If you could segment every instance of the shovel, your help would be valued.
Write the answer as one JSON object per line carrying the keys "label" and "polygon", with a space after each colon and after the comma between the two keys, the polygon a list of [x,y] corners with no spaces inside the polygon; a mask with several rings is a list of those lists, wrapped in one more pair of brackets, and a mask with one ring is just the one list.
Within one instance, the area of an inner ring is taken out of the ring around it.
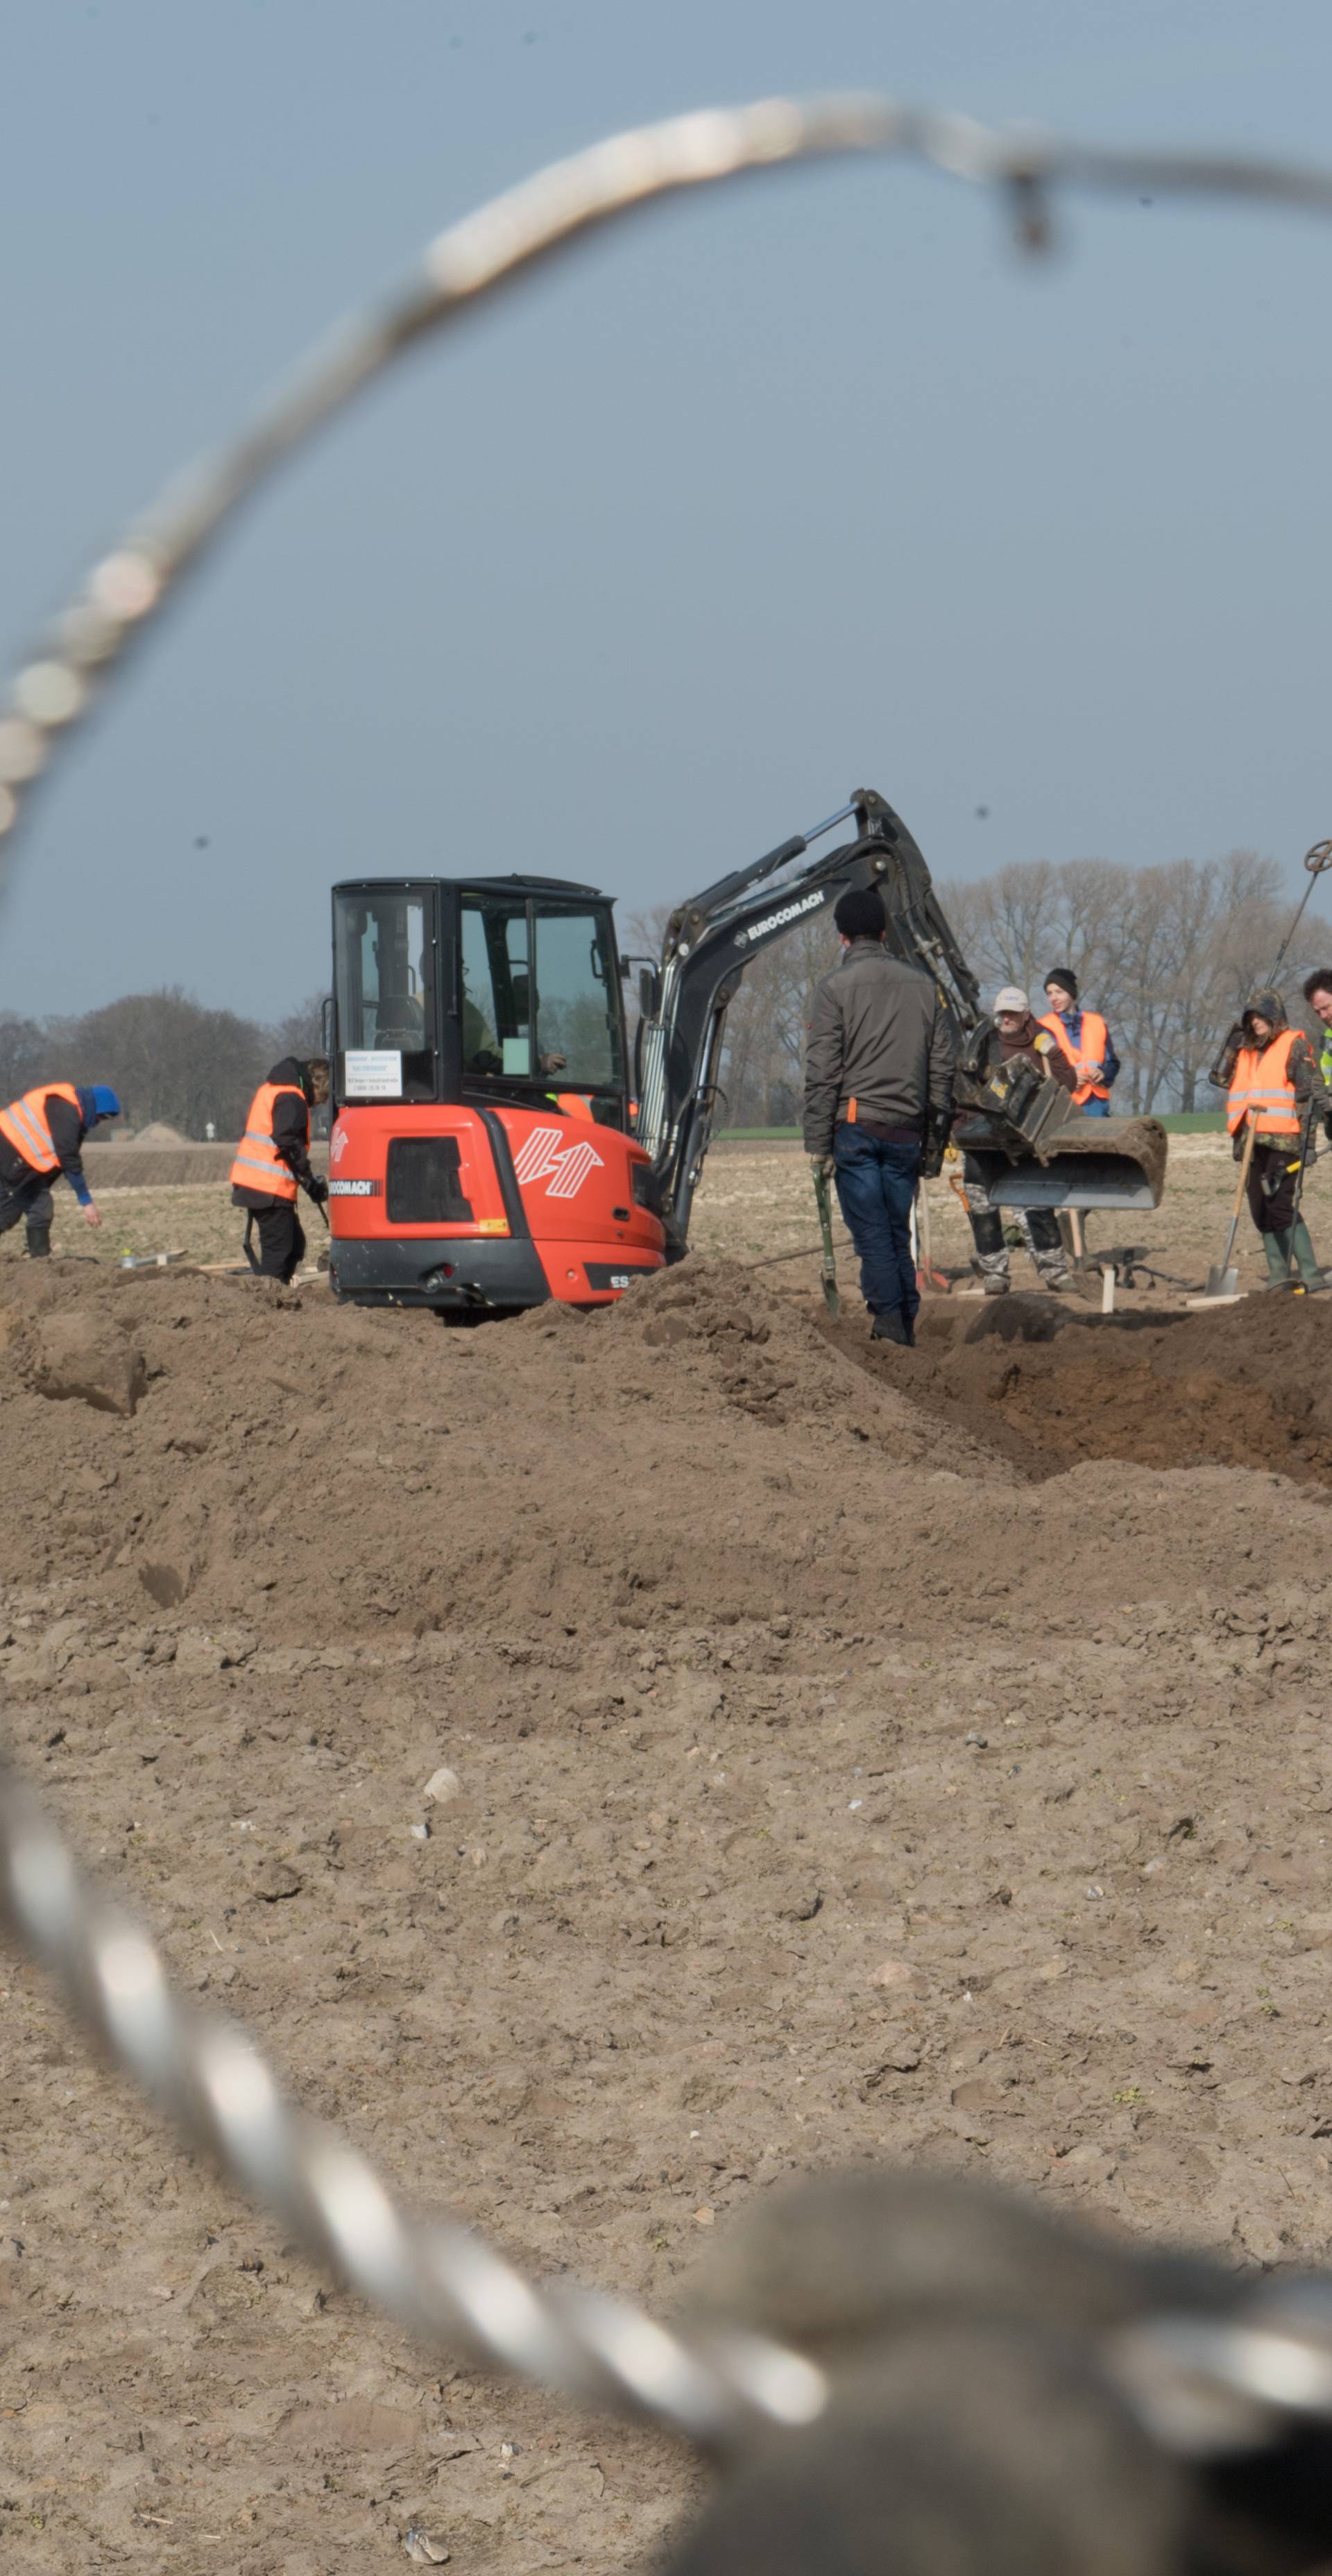
{"label": "shovel", "polygon": [[819,1216],[822,1241],[821,1277],[825,1305],[831,1317],[836,1318],[840,1310],[840,1300],[836,1280],[835,1254],[833,1245],[830,1192],[828,1180],[815,1159],[812,1164],[815,1193]]}
{"label": "shovel", "polygon": [[1221,1264],[1210,1267],[1202,1296],[1207,1300],[1233,1297],[1238,1290],[1238,1271],[1231,1263],[1239,1221],[1243,1206],[1256,1135],[1256,1125],[1250,1113],[1246,1140],[1231,1219]]}

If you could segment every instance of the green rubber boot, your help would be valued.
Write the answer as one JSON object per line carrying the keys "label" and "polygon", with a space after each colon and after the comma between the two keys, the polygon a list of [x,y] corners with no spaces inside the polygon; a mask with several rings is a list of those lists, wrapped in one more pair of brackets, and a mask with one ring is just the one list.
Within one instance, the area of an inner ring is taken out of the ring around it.
{"label": "green rubber boot", "polygon": [[1268,1276],[1263,1286],[1268,1289],[1279,1289],[1287,1285],[1290,1274],[1289,1267],[1290,1238],[1288,1233],[1264,1233],[1261,1238],[1267,1264]]}
{"label": "green rubber boot", "polygon": [[1326,1284],[1324,1276],[1318,1266],[1306,1224],[1302,1218],[1297,1219],[1289,1236],[1283,1239],[1292,1246],[1301,1281],[1309,1291],[1321,1290]]}

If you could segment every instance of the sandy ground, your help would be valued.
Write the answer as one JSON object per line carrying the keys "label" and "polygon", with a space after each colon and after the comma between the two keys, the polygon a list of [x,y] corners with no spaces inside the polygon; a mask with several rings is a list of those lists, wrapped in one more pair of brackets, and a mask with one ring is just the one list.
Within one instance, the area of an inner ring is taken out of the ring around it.
{"label": "sandy ground", "polygon": [[[309,2106],[342,2122],[411,2199],[457,2206],[537,2273],[565,2270],[669,2309],[739,2210],[797,2172],[878,2158],[986,2174],[1125,2230],[1191,2238],[1240,2268],[1327,2259],[1332,2231],[1332,2026],[1326,2006],[1332,1765],[1326,1742],[1332,1301],[1259,1300],[1199,1320],[1102,1327],[1043,1300],[941,1304],[917,1354],[868,1352],[853,1308],[830,1340],[809,1269],[738,1267],[812,1233],[800,1156],[732,1151],[711,1163],[696,1235],[704,1258],[590,1320],[551,1311],[475,1331],[332,1308],[317,1286],[282,1300],[231,1279],[120,1279],[104,1266],[0,1260],[0,1678],[14,1753],[105,1878],[149,1916],[185,1989],[250,2021]],[[403,2536],[419,2523],[469,2572],[642,2566],[696,2493],[698,2471],[675,2447],[412,2350],[170,2140],[89,2055],[36,1970],[10,1959],[0,1990],[0,2522],[6,2567],[359,2576],[404,2565]],[[71,1247],[229,1249],[236,1221],[221,1192],[106,1202],[106,1236],[62,1232]],[[1184,1272],[1210,1258],[1231,1168],[1214,1145],[1186,1142],[1152,1240]],[[460,1774],[460,1801],[431,1811],[422,1791],[441,1762]],[[937,1255],[962,1258],[943,1191]]]}

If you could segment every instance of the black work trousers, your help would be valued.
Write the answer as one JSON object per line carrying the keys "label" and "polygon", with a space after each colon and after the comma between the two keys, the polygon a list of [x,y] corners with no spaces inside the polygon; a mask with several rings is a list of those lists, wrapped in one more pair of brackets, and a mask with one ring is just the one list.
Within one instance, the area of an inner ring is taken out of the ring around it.
{"label": "black work trousers", "polygon": [[258,1266],[260,1275],[290,1281],[305,1255],[307,1243],[295,1202],[273,1197],[255,1201],[252,1211],[260,1245]]}
{"label": "black work trousers", "polygon": [[1298,1135],[1255,1143],[1245,1190],[1250,1214],[1259,1234],[1284,1234],[1291,1226],[1295,1212],[1295,1196],[1301,1156],[1302,1138]]}
{"label": "black work trousers", "polygon": [[34,1171],[26,1177],[0,1179],[0,1235],[10,1230],[22,1220],[26,1222],[29,1253],[40,1256],[49,1253],[49,1240],[54,1210],[52,1193],[46,1177]]}

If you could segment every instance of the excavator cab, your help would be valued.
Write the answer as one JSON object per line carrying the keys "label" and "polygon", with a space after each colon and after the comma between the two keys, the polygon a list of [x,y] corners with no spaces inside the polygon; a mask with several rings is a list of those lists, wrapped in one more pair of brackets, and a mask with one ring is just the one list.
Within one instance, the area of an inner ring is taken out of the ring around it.
{"label": "excavator cab", "polygon": [[580,1305],[605,1304],[665,1259],[665,1231],[653,1207],[649,1156],[631,1137],[621,970],[610,899],[590,887],[556,878],[364,879],[333,888],[332,1131],[330,1141],[330,1273],[336,1294],[359,1302],[503,1312],[558,1298]]}

